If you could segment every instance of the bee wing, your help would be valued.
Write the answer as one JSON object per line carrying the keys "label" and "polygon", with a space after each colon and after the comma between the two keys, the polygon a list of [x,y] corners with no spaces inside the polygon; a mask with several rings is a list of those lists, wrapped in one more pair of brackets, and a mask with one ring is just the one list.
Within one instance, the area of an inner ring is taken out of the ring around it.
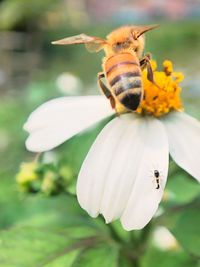
{"label": "bee wing", "polygon": [[86,49],[90,52],[97,52],[104,48],[105,43],[106,44],[105,40],[103,44],[99,39],[99,41],[97,40],[94,42],[90,42],[85,44]]}
{"label": "bee wing", "polygon": [[81,35],[77,35],[69,37],[55,41],[52,42],[52,44],[61,45],[79,44],[85,44],[86,48],[91,52],[97,52],[102,49],[103,49],[104,45],[106,44],[106,40],[97,37],[91,36],[90,36],[83,34],[79,34]]}
{"label": "bee wing", "polygon": [[132,33],[135,39],[139,38],[141,35],[148,31],[156,28],[160,26],[158,25],[141,25],[139,26],[133,26],[131,30]]}

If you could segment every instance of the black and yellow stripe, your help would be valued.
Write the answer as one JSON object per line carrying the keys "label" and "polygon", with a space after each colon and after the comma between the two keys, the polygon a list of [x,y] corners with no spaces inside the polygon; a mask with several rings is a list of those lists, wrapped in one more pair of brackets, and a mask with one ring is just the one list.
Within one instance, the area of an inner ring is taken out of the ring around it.
{"label": "black and yellow stripe", "polygon": [[131,110],[136,110],[139,105],[142,98],[142,88],[141,71],[138,58],[130,53],[121,53],[113,56],[108,59],[105,63],[105,71],[107,80],[110,86],[113,93],[123,105],[127,108]]}

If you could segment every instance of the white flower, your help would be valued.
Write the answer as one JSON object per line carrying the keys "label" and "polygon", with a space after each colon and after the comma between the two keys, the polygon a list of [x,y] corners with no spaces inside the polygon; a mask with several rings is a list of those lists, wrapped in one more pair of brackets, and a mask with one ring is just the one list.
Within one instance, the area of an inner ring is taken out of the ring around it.
{"label": "white flower", "polygon": [[81,88],[82,88],[82,84],[81,79],[71,73],[67,72],[59,75],[56,81],[56,83],[60,92],[61,92],[68,95],[76,95],[80,94]]}
{"label": "white flower", "polygon": [[[143,228],[151,219],[155,213],[161,200],[166,183],[168,170],[169,153],[177,164],[199,181],[200,179],[200,124],[197,120],[182,112],[177,112],[173,111],[159,119],[152,117],[144,117],[131,113],[118,116],[111,120],[102,130],[95,141],[82,165],[79,175],[77,185],[77,194],[78,200],[82,208],[86,210],[92,217],[97,217],[99,213],[103,215],[107,223],[119,218],[125,230],[139,229]],[[113,114],[107,100],[102,96],[86,96],[82,97],[64,97],[53,100],[46,103],[41,106],[32,113],[23,127],[30,134],[26,142],[26,146],[28,150],[36,152],[41,152],[50,150],[97,122]],[[155,176],[155,170],[159,174],[157,180]]]}
{"label": "white flower", "polygon": [[155,245],[155,246],[164,251],[169,250],[177,250],[179,249],[179,245],[177,241],[170,231],[167,228],[163,227],[159,227],[155,229],[153,233],[153,242]]}

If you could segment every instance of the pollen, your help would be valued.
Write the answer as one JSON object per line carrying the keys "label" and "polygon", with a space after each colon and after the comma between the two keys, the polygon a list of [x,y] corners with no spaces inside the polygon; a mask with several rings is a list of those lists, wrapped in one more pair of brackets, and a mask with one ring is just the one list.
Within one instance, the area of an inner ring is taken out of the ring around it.
{"label": "pollen", "polygon": [[147,69],[143,70],[142,75],[142,79],[144,92],[144,96],[142,101],[140,105],[136,111],[136,113],[141,114],[147,114],[152,115],[156,117],[159,117],[173,110],[178,111],[183,111],[183,107],[180,96],[181,92],[181,88],[179,84],[184,78],[182,73],[178,72],[174,72],[172,62],[166,59],[163,63],[163,71],[158,71],[156,62],[152,60],[150,63],[153,71],[153,76],[154,82],[149,81],[147,77]]}

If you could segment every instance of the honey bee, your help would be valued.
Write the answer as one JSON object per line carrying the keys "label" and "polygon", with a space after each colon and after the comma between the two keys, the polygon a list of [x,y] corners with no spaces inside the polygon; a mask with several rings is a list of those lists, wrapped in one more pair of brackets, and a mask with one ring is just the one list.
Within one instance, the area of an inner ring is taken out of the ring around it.
{"label": "honey bee", "polygon": [[[117,29],[112,32],[104,39],[98,37],[90,36],[83,34],[65,38],[57,41],[52,42],[52,44],[60,45],[79,44],[85,44],[86,48],[91,52],[97,52],[103,49],[106,55],[103,59],[102,68],[103,72],[98,73],[98,83],[103,93],[110,101],[112,108],[116,108],[116,103],[120,103],[127,111],[135,111],[140,104],[143,97],[143,88],[141,76],[143,68],[147,68],[147,78],[154,84],[153,75],[150,63],[150,54],[143,55],[145,41],[143,33],[158,27],[158,25],[144,25],[142,26],[124,26]],[[104,77],[106,81],[106,85],[102,80]]]}

